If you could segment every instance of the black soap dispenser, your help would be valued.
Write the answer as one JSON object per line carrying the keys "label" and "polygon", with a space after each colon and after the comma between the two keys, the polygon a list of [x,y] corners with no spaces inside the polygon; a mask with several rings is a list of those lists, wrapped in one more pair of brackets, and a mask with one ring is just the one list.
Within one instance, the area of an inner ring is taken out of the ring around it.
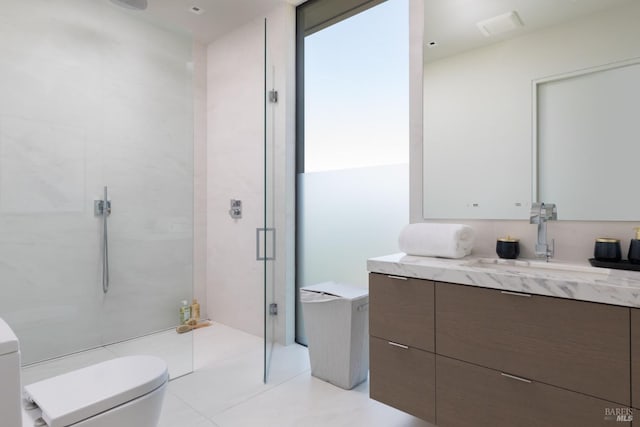
{"label": "black soap dispenser", "polygon": [[633,230],[637,231],[634,239],[631,239],[630,244],[628,255],[628,259],[630,263],[636,264],[640,264],[640,227],[637,227]]}

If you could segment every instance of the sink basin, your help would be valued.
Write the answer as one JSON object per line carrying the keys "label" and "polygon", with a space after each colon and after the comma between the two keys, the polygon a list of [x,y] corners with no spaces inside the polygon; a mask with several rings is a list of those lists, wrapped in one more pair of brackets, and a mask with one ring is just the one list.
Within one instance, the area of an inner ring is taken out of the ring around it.
{"label": "sink basin", "polygon": [[480,258],[469,261],[466,265],[470,267],[488,269],[523,274],[553,275],[572,276],[578,276],[582,277],[589,276],[599,278],[603,278],[609,275],[609,269],[597,268],[585,265],[567,264],[534,260],[512,260],[488,258]]}

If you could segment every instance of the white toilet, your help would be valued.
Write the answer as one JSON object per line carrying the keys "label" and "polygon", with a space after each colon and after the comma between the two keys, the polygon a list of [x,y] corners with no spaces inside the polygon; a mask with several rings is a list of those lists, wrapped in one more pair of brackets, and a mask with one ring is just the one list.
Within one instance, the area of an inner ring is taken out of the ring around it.
{"label": "white toilet", "polygon": [[163,360],[153,356],[133,356],[117,358],[25,386],[23,395],[21,388],[19,343],[17,337],[4,320],[0,318],[0,424],[4,427],[46,426],[51,427],[157,427],[168,378],[167,366]]}

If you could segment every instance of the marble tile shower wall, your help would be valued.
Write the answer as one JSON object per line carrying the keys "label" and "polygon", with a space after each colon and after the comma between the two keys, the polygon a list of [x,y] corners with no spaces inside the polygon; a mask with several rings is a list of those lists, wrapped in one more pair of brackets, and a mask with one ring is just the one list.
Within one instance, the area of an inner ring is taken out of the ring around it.
{"label": "marble tile shower wall", "polygon": [[[0,216],[0,314],[17,331],[27,363],[174,326],[179,300],[191,297],[193,257],[193,114],[191,38],[145,21],[106,1],[64,0],[3,1],[0,17]],[[103,186],[108,184],[114,210],[109,220],[111,287],[106,297],[101,288],[101,221],[93,215],[93,200],[101,196]]]}

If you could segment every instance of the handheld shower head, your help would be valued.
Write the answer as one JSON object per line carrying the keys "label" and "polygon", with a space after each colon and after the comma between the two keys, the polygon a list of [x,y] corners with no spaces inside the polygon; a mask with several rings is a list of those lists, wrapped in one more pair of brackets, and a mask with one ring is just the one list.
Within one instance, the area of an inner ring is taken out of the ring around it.
{"label": "handheld shower head", "polygon": [[122,7],[135,10],[143,10],[147,8],[147,0],[109,0],[113,3]]}

